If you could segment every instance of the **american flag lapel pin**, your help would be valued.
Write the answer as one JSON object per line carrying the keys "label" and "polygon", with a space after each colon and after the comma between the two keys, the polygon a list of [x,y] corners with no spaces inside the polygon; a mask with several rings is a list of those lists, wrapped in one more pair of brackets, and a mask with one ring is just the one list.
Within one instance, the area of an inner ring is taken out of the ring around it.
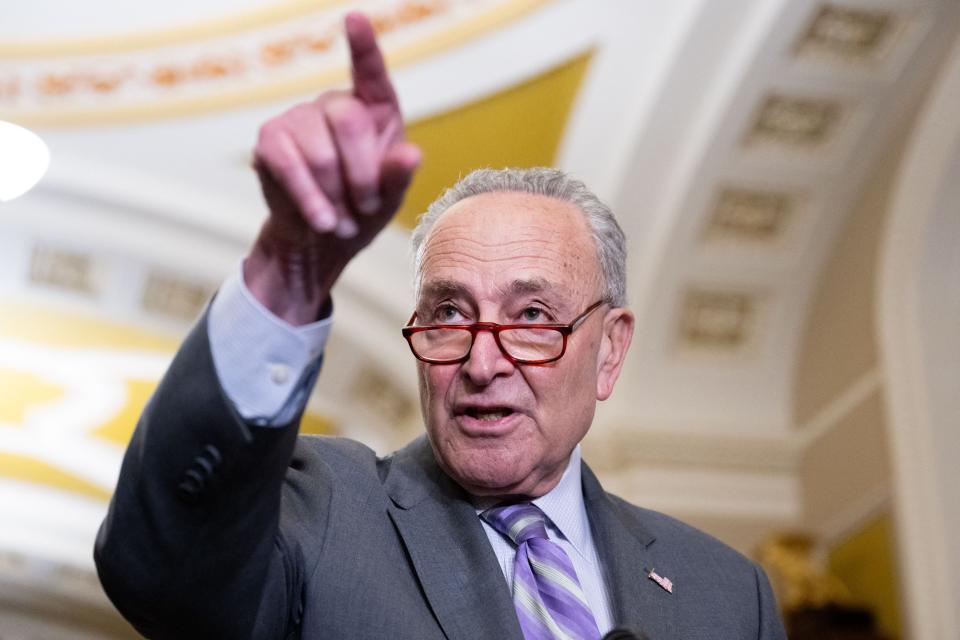
{"label": "american flag lapel pin", "polygon": [[673,584],[671,580],[656,573],[655,569],[650,569],[648,573],[647,577],[655,582],[666,591],[671,594],[673,593]]}

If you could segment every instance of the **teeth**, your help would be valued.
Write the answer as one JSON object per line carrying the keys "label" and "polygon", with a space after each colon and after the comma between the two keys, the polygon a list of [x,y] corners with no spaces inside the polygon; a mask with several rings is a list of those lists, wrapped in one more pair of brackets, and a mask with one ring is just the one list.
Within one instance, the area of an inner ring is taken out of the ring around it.
{"label": "teeth", "polygon": [[472,412],[475,418],[484,421],[495,421],[507,416],[511,411],[501,409],[499,410],[476,410]]}

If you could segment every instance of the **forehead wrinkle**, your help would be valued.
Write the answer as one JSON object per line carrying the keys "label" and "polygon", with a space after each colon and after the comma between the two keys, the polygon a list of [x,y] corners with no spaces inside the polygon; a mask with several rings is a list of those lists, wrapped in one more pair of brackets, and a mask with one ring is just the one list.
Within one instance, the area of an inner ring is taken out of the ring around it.
{"label": "forehead wrinkle", "polygon": [[532,238],[486,243],[473,239],[459,237],[446,239],[439,238],[432,241],[425,252],[421,268],[426,273],[428,264],[454,256],[470,260],[491,263],[526,259],[539,260],[556,256],[558,260],[562,260],[564,246],[560,243]]}
{"label": "forehead wrinkle", "polygon": [[514,286],[508,279],[512,272],[521,277],[536,278],[542,273],[545,279],[556,283],[550,297],[579,298],[580,289],[593,289],[593,282],[599,278],[599,263],[595,270],[590,263],[596,262],[596,249],[583,220],[553,212],[531,218],[531,207],[520,208],[515,216],[508,210],[492,210],[484,198],[483,207],[472,197],[458,203],[441,219],[425,240],[415,276],[417,298],[422,300],[439,289],[428,290],[427,283],[434,281],[434,275],[463,284],[458,290],[447,289],[448,293],[460,294],[473,292],[474,276],[482,277],[491,292],[497,291],[499,295],[519,295],[525,287]]}
{"label": "forehead wrinkle", "polygon": [[[532,277],[534,278],[516,279],[504,285],[498,286],[497,290],[514,295],[551,292],[558,288],[556,284],[543,277]],[[460,296],[467,292],[467,286],[455,280],[446,278],[441,278],[425,282],[422,288],[422,295],[426,298],[436,298]]]}
{"label": "forehead wrinkle", "polygon": [[[561,242],[537,236],[532,234],[528,237],[517,237],[492,239],[486,242],[481,238],[459,235],[445,238],[439,233],[437,237],[431,238],[427,247],[427,251],[442,248],[446,251],[456,251],[460,253],[468,253],[472,250],[498,250],[515,248],[524,249],[534,246],[539,246],[557,249],[565,245]],[[456,249],[446,248],[450,245],[454,245]]]}

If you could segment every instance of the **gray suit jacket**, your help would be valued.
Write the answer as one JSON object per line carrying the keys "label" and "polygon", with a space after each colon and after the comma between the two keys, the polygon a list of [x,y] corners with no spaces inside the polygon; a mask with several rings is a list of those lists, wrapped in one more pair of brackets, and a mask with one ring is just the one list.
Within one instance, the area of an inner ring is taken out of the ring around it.
{"label": "gray suit jacket", "polygon": [[[116,492],[96,542],[95,557],[103,586],[117,607],[142,633],[152,638],[370,638],[523,640],[506,582],[473,507],[462,490],[437,467],[428,442],[422,437],[392,456],[380,458],[360,443],[338,438],[298,437],[295,425],[277,429],[252,426],[239,418],[217,384],[203,322],[189,336],[141,418],[127,452]],[[583,466],[583,490],[594,537],[605,570],[617,625],[642,630],[652,639],[777,639],[785,637],[767,579],[753,563],[714,539],[667,516],[638,508],[604,492],[589,467]],[[652,568],[674,582],[672,595],[646,576]]]}

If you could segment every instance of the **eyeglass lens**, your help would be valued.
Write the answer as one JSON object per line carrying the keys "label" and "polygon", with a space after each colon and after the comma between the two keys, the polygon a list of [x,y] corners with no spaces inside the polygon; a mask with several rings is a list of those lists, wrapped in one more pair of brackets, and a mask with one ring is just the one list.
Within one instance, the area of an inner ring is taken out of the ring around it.
{"label": "eyeglass lens", "polygon": [[[519,328],[501,330],[499,336],[501,345],[511,357],[520,360],[539,360],[552,358],[559,355],[563,347],[563,335],[554,329]],[[472,335],[468,329],[442,328],[418,332],[411,336],[414,348],[422,357],[434,360],[454,360],[464,357],[471,349]]]}

